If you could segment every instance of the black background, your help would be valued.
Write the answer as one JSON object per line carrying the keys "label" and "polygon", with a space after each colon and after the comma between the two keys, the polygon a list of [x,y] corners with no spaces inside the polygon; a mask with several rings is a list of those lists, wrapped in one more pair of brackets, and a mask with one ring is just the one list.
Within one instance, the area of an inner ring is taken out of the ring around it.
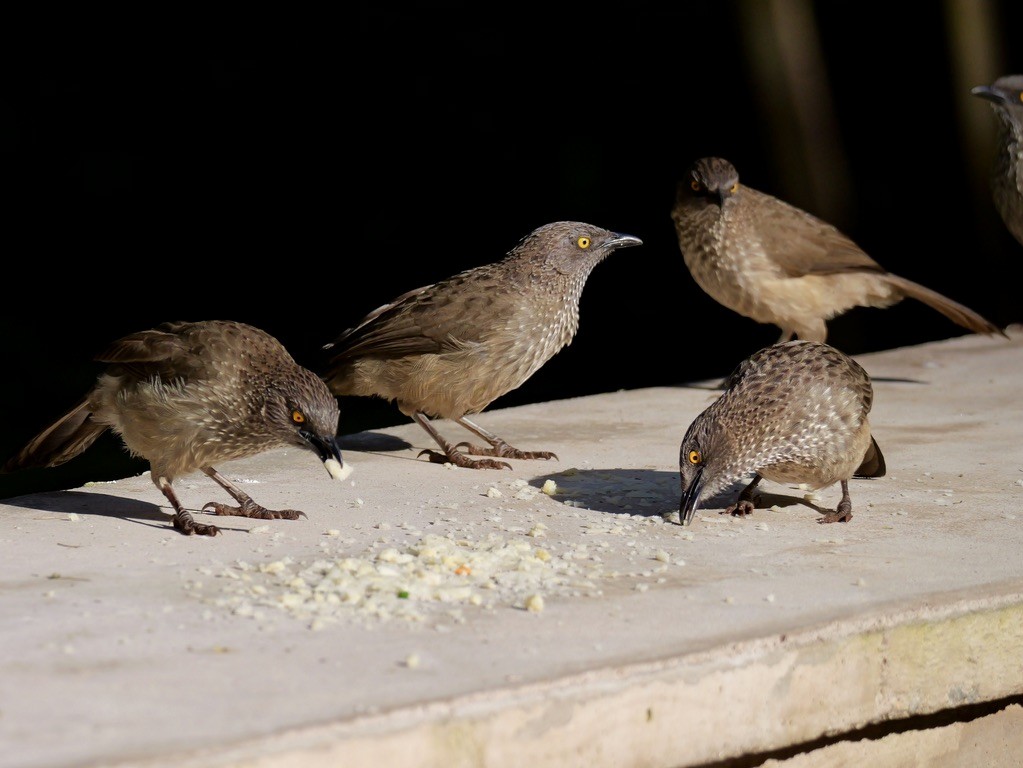
{"label": "black background", "polygon": [[[745,182],[832,220],[888,269],[962,301],[1002,326],[1023,320],[1016,281],[1022,252],[996,217],[986,185],[996,122],[988,104],[968,94],[971,87],[1023,66],[1010,40],[1023,21],[1019,2],[976,3],[990,12],[988,31],[975,29],[969,3],[900,4],[775,2],[633,3],[602,8],[590,4],[364,4],[355,12],[237,19],[112,19],[26,29],[8,23],[0,95],[0,151],[6,288],[0,318],[6,349],[2,453],[7,456],[79,398],[99,372],[90,358],[112,339],[166,320],[235,319],[258,325],[279,337],[300,361],[312,364],[316,350],[369,311],[404,291],[501,256],[524,235],[548,221],[573,218],[638,236],[645,245],[617,252],[592,273],[583,296],[577,338],[522,387],[495,402],[492,408],[621,389],[678,384],[722,375],[779,334],[714,304],[692,281],[680,257],[670,216],[676,182],[694,158],[715,153],[733,160]],[[855,310],[831,322],[829,342],[853,354],[955,337],[965,332],[925,306],[909,301],[886,310]],[[107,437],[64,467],[0,476],[0,497],[115,478],[147,469]],[[392,404],[368,399],[342,399],[342,434],[405,422]],[[771,9],[805,10],[811,25],[799,33]],[[782,50],[812,50],[821,51],[785,74]],[[817,116],[807,124],[796,119],[800,93]]]}

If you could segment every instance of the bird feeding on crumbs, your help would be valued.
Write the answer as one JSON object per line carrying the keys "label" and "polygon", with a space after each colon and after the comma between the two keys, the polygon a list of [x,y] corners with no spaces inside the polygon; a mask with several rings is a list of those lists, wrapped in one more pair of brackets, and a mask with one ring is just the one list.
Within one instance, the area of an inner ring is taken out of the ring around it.
{"label": "bird feeding on crumbs", "polygon": [[95,358],[107,365],[90,391],[74,407],[39,433],[3,465],[2,472],[61,465],[84,452],[108,429],[119,435],[127,451],[150,462],[152,480],[175,509],[172,526],[183,534],[213,536],[221,532],[217,526],[197,522],[181,502],[172,485],[177,477],[200,470],[221,486],[239,503],[236,507],[209,501],[202,509],[213,514],[265,519],[296,519],[305,513],[293,509],[271,510],[260,505],[216,469],[213,464],[253,456],[276,447],[297,446],[315,453],[333,479],[344,479],[352,470],[343,460],[336,439],[339,417],[338,402],[315,373],[299,365],[276,338],[253,326],[231,321],[197,322],[171,322],[120,338]]}

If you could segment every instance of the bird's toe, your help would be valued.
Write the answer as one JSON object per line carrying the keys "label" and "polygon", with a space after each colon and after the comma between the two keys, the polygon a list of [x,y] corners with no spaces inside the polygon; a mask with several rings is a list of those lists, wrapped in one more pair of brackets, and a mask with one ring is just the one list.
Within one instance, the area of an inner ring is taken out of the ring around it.
{"label": "bird's toe", "polygon": [[818,519],[818,523],[827,524],[838,522],[849,522],[853,516],[851,511],[846,511],[836,510],[836,511],[828,513]]}
{"label": "bird's toe", "polygon": [[221,531],[217,526],[198,523],[194,521],[190,514],[179,514],[174,515],[173,523],[174,528],[185,535],[217,536]]}
{"label": "bird's toe", "polygon": [[719,514],[727,514],[738,517],[744,517],[752,514],[755,508],[754,502],[750,500],[744,499],[725,509]]}

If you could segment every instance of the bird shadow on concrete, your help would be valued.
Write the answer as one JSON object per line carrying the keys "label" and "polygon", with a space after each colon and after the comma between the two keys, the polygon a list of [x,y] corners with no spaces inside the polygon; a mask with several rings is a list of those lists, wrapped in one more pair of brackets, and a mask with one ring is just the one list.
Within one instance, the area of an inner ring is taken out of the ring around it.
{"label": "bird shadow on concrete", "polygon": [[553,499],[570,506],[615,514],[636,515],[659,517],[679,509],[679,473],[662,470],[614,468],[600,469],[573,469],[542,475],[530,481],[530,485],[542,489],[548,480],[553,481],[557,487],[551,495]]}
{"label": "bird shadow on concrete", "polygon": [[365,431],[356,433],[337,436],[337,443],[342,452],[349,450],[368,453],[382,453],[395,452],[409,449],[413,447],[411,443],[397,436],[371,431]]}
{"label": "bird shadow on concrete", "polygon": [[[781,508],[793,506],[805,506],[822,516],[833,511],[841,498],[840,488],[836,485],[834,489],[835,493],[834,504],[830,506],[821,506],[803,497],[787,494],[758,491],[755,495],[756,508],[754,514],[758,511],[766,510],[774,506]],[[719,506],[726,508],[735,502],[743,486],[738,486],[732,495],[719,494],[724,502]]]}
{"label": "bird shadow on concrete", "polygon": [[[542,489],[548,479],[557,485],[552,498],[568,506],[617,515],[638,515],[648,517],[662,517],[678,512],[680,499],[679,474],[675,472],[662,470],[613,468],[580,470],[574,469],[544,475],[530,481],[532,486]],[[771,507],[805,506],[821,516],[833,511],[842,496],[837,485],[832,488],[834,497],[832,505],[819,505],[803,497],[792,494],[767,492],[759,488],[756,494],[757,510],[765,510]],[[749,480],[744,480],[701,501],[699,511],[706,514],[721,513],[735,502]]]}
{"label": "bird shadow on concrete", "polygon": [[[171,512],[163,510],[159,505],[135,499],[100,493],[90,493],[78,491],[58,491],[5,499],[3,503],[7,505],[59,514],[75,513],[81,516],[107,517],[178,533],[173,527]],[[223,521],[230,518],[207,515],[199,510],[191,509],[198,522],[206,522],[206,518],[216,518],[216,525],[222,532],[231,531],[247,532],[245,528],[232,528],[224,525]]]}
{"label": "bird shadow on concrete", "polygon": [[[772,507],[785,508],[799,506],[804,506],[815,512],[821,517],[834,511],[841,498],[841,487],[837,484],[814,492],[806,491],[815,495],[830,494],[830,504],[825,498],[823,505],[817,504],[803,496],[794,495],[797,491],[790,493],[773,493],[762,490],[762,486],[755,492],[754,497],[756,506],[753,514],[765,511]],[[720,492],[713,497],[700,503],[700,512],[722,512],[737,501],[739,494],[748,482],[736,483],[732,488]],[[856,482],[872,478],[855,478]]]}
{"label": "bird shadow on concrete", "polygon": [[[721,379],[720,381],[712,382],[705,382],[689,383],[677,385],[680,388],[700,390],[711,392],[723,393],[727,379]],[[872,383],[904,383],[909,384],[930,385],[930,381],[911,378],[892,377],[880,376],[871,376]]]}
{"label": "bird shadow on concrete", "polygon": [[871,376],[871,381],[874,383],[904,383],[926,385],[930,385],[932,382],[918,379],[894,377],[876,376]]}

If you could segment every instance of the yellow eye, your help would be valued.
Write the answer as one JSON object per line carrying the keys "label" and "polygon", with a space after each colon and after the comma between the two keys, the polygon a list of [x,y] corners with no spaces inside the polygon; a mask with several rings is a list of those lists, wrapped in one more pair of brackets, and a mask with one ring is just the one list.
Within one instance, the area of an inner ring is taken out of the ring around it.
{"label": "yellow eye", "polygon": [[294,409],[291,414],[291,418],[295,424],[303,424],[306,420],[306,418],[302,412],[298,409]]}
{"label": "yellow eye", "polygon": [[698,192],[701,190],[702,186],[699,181],[693,179],[690,183],[691,189]]}
{"label": "yellow eye", "polygon": [[696,450],[691,450],[688,454],[688,459],[691,464],[696,465],[702,462],[702,456],[700,452]]}
{"label": "yellow eye", "polygon": [[739,189],[739,185],[738,183],[734,183],[730,188],[730,193],[734,194]]}
{"label": "yellow eye", "polygon": [[582,236],[578,238],[577,243],[578,247],[585,250],[589,247],[591,243],[591,239],[586,236]]}

